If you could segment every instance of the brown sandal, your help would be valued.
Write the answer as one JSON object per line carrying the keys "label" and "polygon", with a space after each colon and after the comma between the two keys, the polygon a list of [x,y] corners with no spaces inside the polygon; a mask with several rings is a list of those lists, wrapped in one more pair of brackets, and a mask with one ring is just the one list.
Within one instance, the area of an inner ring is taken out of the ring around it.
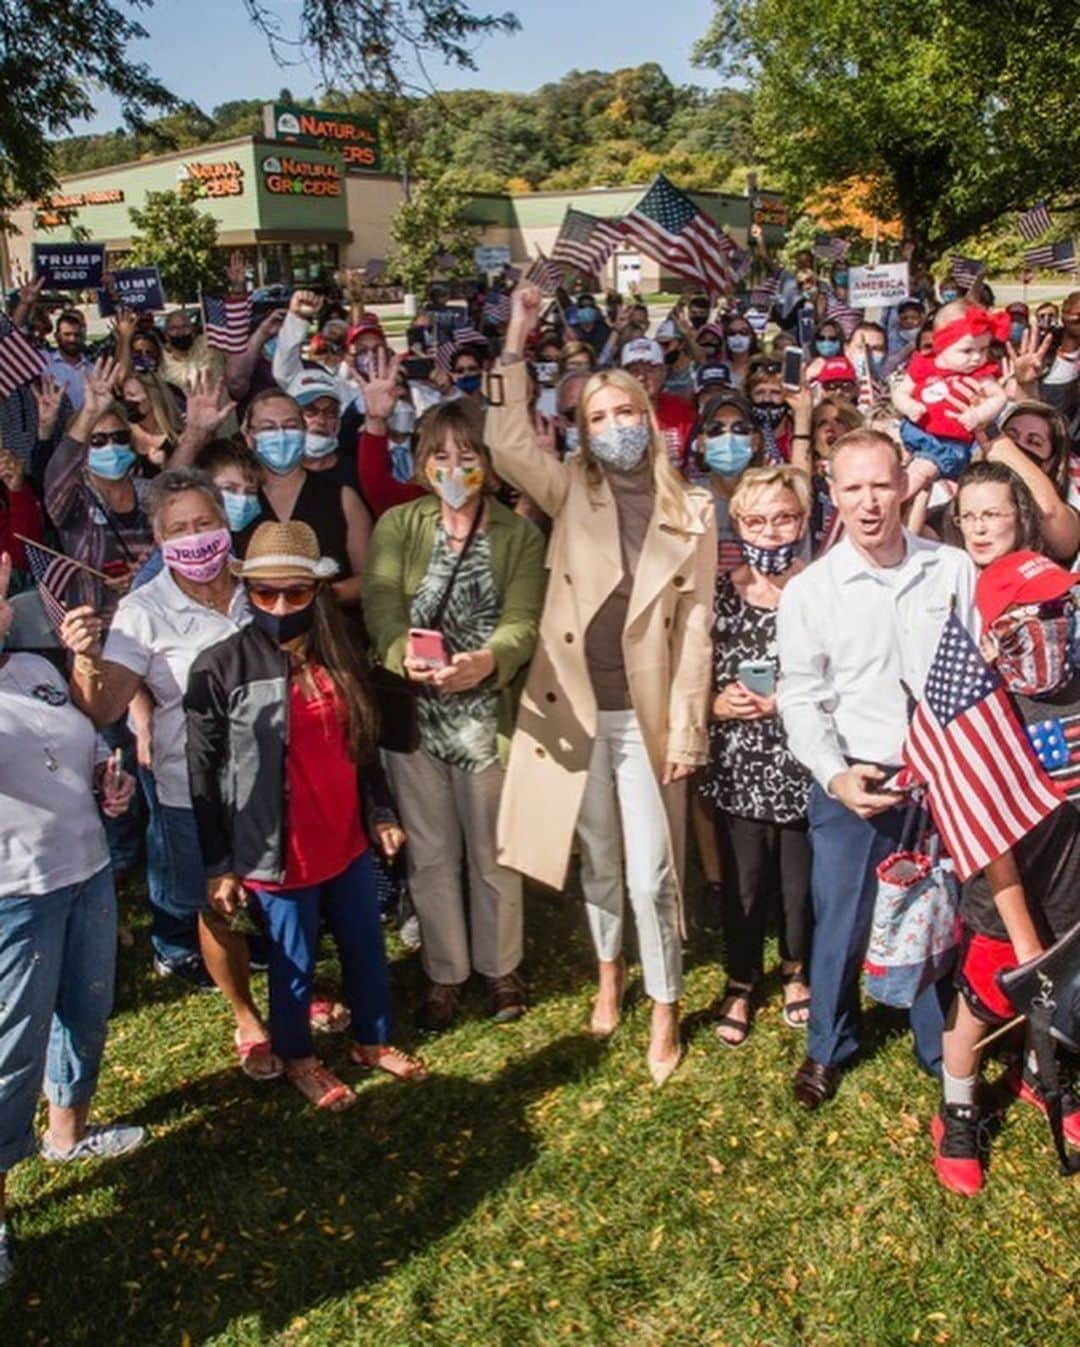
{"label": "brown sandal", "polygon": [[321,1063],[317,1061],[303,1067],[285,1066],[285,1076],[316,1108],[334,1112],[343,1111],[356,1103],[356,1094]]}
{"label": "brown sandal", "polygon": [[353,1042],[349,1047],[349,1057],[352,1062],[366,1070],[382,1070],[400,1079],[407,1080],[421,1080],[426,1078],[428,1073],[426,1065],[422,1058],[411,1055],[391,1045],[363,1045]]}

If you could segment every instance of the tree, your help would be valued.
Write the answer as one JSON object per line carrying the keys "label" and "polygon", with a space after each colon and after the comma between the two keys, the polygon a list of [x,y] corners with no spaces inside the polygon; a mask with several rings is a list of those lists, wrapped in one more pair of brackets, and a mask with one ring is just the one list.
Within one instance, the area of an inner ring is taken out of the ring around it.
{"label": "tree", "polygon": [[[181,104],[149,71],[147,65],[127,61],[127,43],[147,35],[143,27],[106,0],[5,0],[0,11],[0,87],[7,91],[0,101],[0,215],[8,212],[23,201],[47,198],[57,185],[51,138],[70,132],[73,123],[92,115],[95,107],[88,91],[92,87],[118,99],[126,126],[135,131],[146,131],[145,110],[155,108],[170,110]],[[150,0],[130,0],[134,6],[145,5]]]}
{"label": "tree", "polygon": [[474,272],[473,252],[476,240],[474,232],[463,220],[464,199],[444,181],[427,181],[417,188],[411,199],[400,207],[391,225],[391,233],[394,241],[388,260],[388,272],[410,293],[418,293],[437,271],[452,278],[469,276]]}
{"label": "tree", "polygon": [[214,250],[217,242],[217,223],[213,217],[204,213],[180,193],[168,190],[148,192],[143,207],[128,209],[135,231],[132,236],[131,264],[159,267],[165,292],[171,300],[182,302],[196,298],[200,288],[222,284],[222,269]]}
{"label": "tree", "polygon": [[1060,200],[1076,192],[1080,137],[1074,93],[1080,69],[1080,8],[1053,0],[1029,0],[1017,5],[988,4],[983,0],[836,0],[824,6],[796,6],[789,0],[717,0],[711,29],[694,50],[697,62],[753,84],[756,151],[797,203],[813,192],[858,178],[875,186],[864,206],[885,218],[896,215],[923,258],[929,261],[999,218],[1043,199]]}

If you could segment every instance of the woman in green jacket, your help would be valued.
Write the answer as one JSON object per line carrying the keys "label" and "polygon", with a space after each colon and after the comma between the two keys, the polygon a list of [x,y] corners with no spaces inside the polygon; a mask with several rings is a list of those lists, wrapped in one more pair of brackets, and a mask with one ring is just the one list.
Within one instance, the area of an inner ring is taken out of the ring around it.
{"label": "woman in green jacket", "polygon": [[[365,567],[363,598],[365,620],[379,663],[415,684],[420,746],[412,752],[386,752],[387,766],[407,834],[410,893],[420,922],[424,965],[429,981],[420,1026],[435,1031],[450,1025],[472,969],[487,979],[492,1016],[502,1023],[525,1013],[525,991],[517,970],[522,957],[523,915],[521,877],[496,862],[495,827],[520,678],[535,646],[546,581],[540,530],[495,500],[497,481],[478,417],[464,403],[454,400],[431,409],[420,421],[415,456],[416,479],[433,493],[385,512],[376,525]],[[462,857],[468,865],[468,920],[462,886]]]}

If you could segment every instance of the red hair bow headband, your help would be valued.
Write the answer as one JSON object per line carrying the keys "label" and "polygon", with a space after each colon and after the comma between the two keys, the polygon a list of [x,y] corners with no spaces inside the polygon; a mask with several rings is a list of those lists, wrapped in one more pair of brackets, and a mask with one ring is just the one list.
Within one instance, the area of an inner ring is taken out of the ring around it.
{"label": "red hair bow headband", "polygon": [[935,355],[965,336],[977,336],[989,335],[992,339],[1002,342],[1008,337],[1011,319],[1005,310],[991,311],[977,305],[969,305],[962,316],[933,333],[933,351]]}

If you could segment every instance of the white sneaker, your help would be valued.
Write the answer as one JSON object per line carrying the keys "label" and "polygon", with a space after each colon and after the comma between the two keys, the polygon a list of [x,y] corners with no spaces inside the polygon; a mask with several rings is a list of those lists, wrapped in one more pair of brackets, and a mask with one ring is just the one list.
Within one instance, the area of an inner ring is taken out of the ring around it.
{"label": "white sneaker", "polygon": [[82,1138],[66,1151],[61,1151],[43,1137],[40,1152],[44,1159],[53,1163],[65,1163],[70,1161],[103,1158],[116,1158],[132,1151],[142,1144],[146,1136],[145,1129],[139,1126],[116,1124],[88,1126]]}
{"label": "white sneaker", "polygon": [[420,926],[418,918],[414,913],[401,926],[399,930],[399,938],[406,949],[412,951],[419,950],[422,944]]}

